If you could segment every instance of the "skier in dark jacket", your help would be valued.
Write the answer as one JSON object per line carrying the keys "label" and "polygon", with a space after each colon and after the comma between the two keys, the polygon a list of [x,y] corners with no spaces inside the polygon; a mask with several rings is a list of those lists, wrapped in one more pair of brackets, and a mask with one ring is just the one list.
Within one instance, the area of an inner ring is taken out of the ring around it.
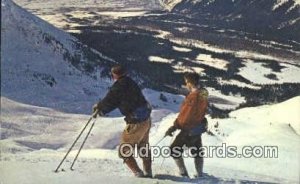
{"label": "skier in dark jacket", "polygon": [[[127,76],[127,73],[123,66],[118,65],[112,68],[112,76],[115,81],[103,100],[102,100],[93,106],[93,111],[96,112],[97,111],[100,116],[110,112],[115,109],[118,108],[125,117],[126,127],[123,132],[121,137],[121,141],[120,145],[125,144],[129,144],[133,146],[137,146],[138,150],[145,147],[149,142],[149,132],[151,125],[151,121],[150,117],[151,111],[151,107],[143,95],[141,90],[137,84],[131,78]],[[125,158],[122,153],[126,153],[126,154],[130,151],[128,147],[119,146],[119,156],[124,159],[124,163],[131,169],[135,176],[140,177],[152,177],[151,161],[150,150],[147,150],[149,154],[145,156],[144,152],[141,156],[143,161],[143,172],[139,167],[133,155]],[[95,113],[94,116],[98,116]]]}

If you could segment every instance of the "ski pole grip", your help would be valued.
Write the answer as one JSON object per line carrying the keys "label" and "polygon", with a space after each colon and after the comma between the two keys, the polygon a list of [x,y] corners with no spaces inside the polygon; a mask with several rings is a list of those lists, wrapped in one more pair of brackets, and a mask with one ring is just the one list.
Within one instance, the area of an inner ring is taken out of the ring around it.
{"label": "ski pole grip", "polygon": [[99,109],[96,109],[96,110],[92,115],[93,118],[96,118],[99,112]]}

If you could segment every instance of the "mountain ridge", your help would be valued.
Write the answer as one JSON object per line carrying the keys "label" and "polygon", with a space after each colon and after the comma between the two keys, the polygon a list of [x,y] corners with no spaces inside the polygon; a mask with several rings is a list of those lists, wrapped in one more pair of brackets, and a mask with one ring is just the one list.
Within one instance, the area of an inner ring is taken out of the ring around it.
{"label": "mountain ridge", "polygon": [[[73,111],[64,107],[64,97],[76,100],[77,93],[84,99],[91,99],[89,101],[97,96],[97,89],[102,88],[106,88],[109,84],[108,74],[104,74],[115,61],[103,55],[99,52],[91,49],[77,40],[76,38],[60,30],[35,16],[18,6],[10,0],[1,0],[1,14],[2,12],[1,22],[1,95],[5,96],[31,104],[45,106],[56,107],[61,110]],[[96,83],[97,78],[101,80],[102,76],[104,81],[102,86]],[[74,107],[75,112],[83,111]],[[85,106],[92,102],[87,102],[82,106]],[[45,97],[44,94],[50,94]],[[46,92],[51,91],[51,93]],[[47,99],[52,99],[53,101]]]}
{"label": "mountain ridge", "polygon": [[205,17],[210,17],[211,21],[215,21],[221,27],[233,28],[238,30],[249,31],[259,34],[264,34],[266,35],[272,33],[273,36],[285,39],[289,39],[297,41],[299,44],[300,40],[298,34],[300,31],[300,2],[293,0],[286,0],[282,1],[272,0],[267,0],[263,1],[257,0],[248,1],[242,0],[183,0],[176,4],[172,10],[172,12],[182,13],[195,18],[201,19]]}

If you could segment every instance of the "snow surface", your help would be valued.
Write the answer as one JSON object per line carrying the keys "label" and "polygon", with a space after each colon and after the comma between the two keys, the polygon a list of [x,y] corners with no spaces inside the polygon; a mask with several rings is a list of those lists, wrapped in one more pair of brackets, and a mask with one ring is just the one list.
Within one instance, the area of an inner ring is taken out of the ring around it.
{"label": "snow surface", "polygon": [[242,82],[232,79],[228,81],[229,80],[224,80],[221,78],[217,78],[219,84],[235,85],[241,87],[245,88],[254,89],[258,90],[262,88],[260,86],[250,85],[252,84],[247,84],[243,82]]}
{"label": "snow surface", "polygon": [[245,102],[245,98],[237,95],[225,95],[220,92],[222,91],[216,90],[213,88],[208,87],[207,89],[209,93],[210,102],[215,106],[218,108],[226,110],[230,110],[237,108],[240,104]]}
{"label": "snow surface", "polygon": [[[286,63],[281,63],[278,65],[286,67],[281,70],[281,72],[275,72],[270,69],[263,66],[263,63],[259,63],[255,62],[252,60],[246,59],[244,65],[245,63],[245,67],[240,68],[240,70],[239,74],[252,82],[256,84],[268,84],[292,82],[293,83],[299,83],[300,81],[300,68],[296,66]],[[275,74],[278,80],[273,80],[266,77],[266,76],[270,74]]]}
{"label": "snow surface", "polygon": [[[221,182],[235,183],[240,182],[266,182],[295,183],[299,182],[299,164],[295,159],[299,160],[299,135],[287,123],[295,121],[294,125],[299,125],[299,116],[295,109],[300,106],[299,96],[283,103],[274,105],[243,109],[231,113],[228,119],[209,119],[209,128],[216,136],[203,134],[203,142],[204,146],[225,144],[240,147],[247,145],[253,146],[274,145],[278,146],[279,152],[278,158],[206,158],[204,169],[209,175],[201,180],[188,180],[178,177],[175,163],[169,158],[155,158],[153,165],[153,172],[164,180],[135,179],[118,157],[116,148],[108,145],[118,144],[119,136],[124,126],[123,118],[112,118],[106,117],[97,119],[96,124],[75,166],[75,171],[71,172],[67,169],[79,146],[75,147],[68,160],[63,166],[67,171],[56,174],[53,172],[69,146],[73,142],[89,116],[63,113],[51,109],[23,104],[1,97],[1,132],[5,137],[1,139],[1,164],[6,167],[1,167],[0,178],[3,183],[29,183],[33,184],[50,181],[54,183],[80,183],[84,182],[127,183],[146,183],[159,181],[163,183],[190,182],[206,182],[210,183]],[[150,144],[154,145],[162,137],[167,129],[173,122],[177,115],[168,111],[158,110],[151,115],[163,117],[153,121],[150,136]],[[191,174],[195,172],[192,159],[186,159],[187,168]],[[163,146],[169,145],[173,138],[167,137],[158,145]],[[283,117],[279,119],[276,115],[280,111]],[[273,115],[266,116],[266,112]]]}
{"label": "snow surface", "polygon": [[[102,79],[100,84],[96,82],[101,69],[101,64],[99,70],[89,76],[78,70],[64,59],[64,54],[66,50],[71,54],[75,54],[83,59],[80,60],[84,62],[83,54],[81,50],[77,50],[74,44],[77,40],[68,34],[52,26],[15,5],[10,0],[2,0],[1,43],[1,54],[2,58],[1,63],[1,95],[18,101],[36,105],[50,107],[61,110],[71,112],[83,112],[92,105],[90,101],[95,101],[99,96],[98,94],[110,85],[111,81],[107,79]],[[53,40],[45,41],[45,36]],[[99,57],[105,60],[103,55],[99,54]],[[72,102],[72,106],[66,106]]]}
{"label": "snow surface", "polygon": [[[200,179],[186,179],[178,177],[176,165],[171,158],[156,158],[153,163],[153,172],[161,179],[138,179],[133,176],[118,157],[117,150],[121,132],[125,126],[124,120],[117,113],[112,116],[97,118],[95,125],[75,166],[72,173],[68,168],[78,149],[78,144],[73,150],[63,167],[67,171],[58,173],[53,172],[76,137],[89,118],[91,106],[106,93],[107,89],[112,83],[110,79],[87,75],[73,67],[64,60],[62,53],[54,49],[55,47],[44,42],[41,35],[47,33],[63,43],[64,47],[71,51],[76,52],[71,43],[74,38],[35,17],[16,6],[10,0],[2,0],[1,41],[1,94],[0,165],[0,183],[16,184],[65,183],[173,183],[249,183],[269,182],[282,183],[299,183],[299,140],[299,96],[282,103],[271,105],[242,109],[232,112],[228,119],[212,119],[208,116],[210,134],[203,134],[203,145],[220,145],[224,143],[238,147],[264,145],[278,146],[279,151],[278,158],[206,158],[204,168],[207,177]],[[176,117],[180,105],[184,97],[156,91],[149,89],[142,90],[155,109],[151,115],[152,123],[150,134],[150,142],[152,146],[163,137],[168,127],[172,125]],[[219,91],[209,88],[210,100],[216,99],[225,99],[230,102],[219,101],[219,106],[225,108],[233,108],[244,101],[243,97],[222,95]],[[192,159],[186,159],[187,169],[191,175],[195,172]],[[158,146],[168,146],[174,138],[167,137]],[[48,85],[45,76],[54,78],[56,82],[52,87]],[[168,98],[166,102],[159,99],[161,93]]]}
{"label": "snow surface", "polygon": [[[106,78],[101,78],[99,75],[101,68],[90,76],[78,70],[62,58],[64,53],[59,48],[64,47],[70,50],[71,53],[82,54],[74,48],[73,43],[76,39],[68,34],[54,27],[16,6],[10,1],[2,1],[3,10],[2,15],[1,54],[2,58],[1,65],[1,95],[16,101],[28,104],[52,108],[66,112],[90,114],[91,106],[106,94],[108,88],[114,82],[110,79]],[[46,43],[43,38],[44,34],[52,36],[61,42],[63,46],[58,46]],[[153,92],[145,88],[147,98],[151,99],[158,98],[161,92]],[[172,95],[167,95],[170,104],[174,105],[173,111],[178,107],[180,102],[173,103]],[[160,99],[157,104],[153,104],[153,106],[164,108],[166,105]],[[47,82],[55,79],[55,83],[51,87]],[[99,57],[110,60],[99,53]],[[119,113],[112,113],[113,115]]]}
{"label": "snow surface", "polygon": [[212,56],[211,55],[203,54],[199,54],[196,59],[198,61],[202,64],[203,64],[219,69],[223,70],[227,70],[227,66],[229,63],[228,61],[221,59],[216,58],[212,58]]}
{"label": "snow surface", "polygon": [[151,62],[156,62],[167,63],[171,63],[175,60],[172,59],[168,59],[157,56],[149,56],[148,60]]}
{"label": "snow surface", "polygon": [[162,6],[169,11],[173,11],[171,10],[178,4],[182,2],[182,0],[160,0]]}
{"label": "snow surface", "polygon": [[173,43],[174,43],[183,47],[189,47],[187,48],[193,47],[203,49],[217,53],[229,53],[234,55],[239,58],[246,59],[251,59],[270,60],[274,60],[280,62],[284,62],[289,63],[296,64],[300,61],[298,60],[291,60],[284,58],[271,56],[271,55],[257,53],[252,51],[242,50],[237,51],[221,48],[215,45],[208,44],[202,41],[197,40],[193,39],[185,39],[173,37],[169,38],[169,40]]}
{"label": "snow surface", "polygon": [[[245,66],[241,68],[239,74],[249,80],[255,84],[269,84],[296,83],[300,83],[300,67],[298,66],[299,60],[287,60],[282,58],[265,55],[253,52],[245,51],[233,51],[216,47],[197,40],[184,39],[169,37],[170,41],[178,45],[191,49],[195,48],[199,48],[203,49],[217,53],[229,53],[234,55],[239,58],[243,59]],[[195,61],[190,62],[200,62],[203,64],[219,69],[226,70],[229,62],[225,60],[217,58],[212,58],[211,55],[203,54],[199,54]],[[279,65],[284,67],[281,72],[274,72],[269,68],[263,66],[263,63],[257,63],[253,61],[258,59],[259,60],[269,60],[278,61]],[[275,74],[278,80],[273,80],[266,77],[265,75],[269,75],[270,74]],[[171,35],[169,34],[165,33],[164,35]],[[161,38],[167,38],[162,36]]]}
{"label": "snow surface", "polygon": [[157,38],[165,39],[169,39],[167,38],[172,35],[172,33],[167,31],[159,30],[154,30],[159,34],[154,36]]}
{"label": "snow surface", "polygon": [[97,14],[102,15],[110,16],[114,18],[126,17],[130,17],[141,16],[145,14],[147,12],[145,11],[134,11],[136,12],[123,11],[119,12],[121,11],[113,12],[106,11],[104,12],[100,12]]}
{"label": "snow surface", "polygon": [[[272,9],[273,11],[280,7],[289,1],[287,0],[277,0],[277,3],[275,3]],[[297,5],[300,5],[300,0],[294,0],[294,5],[295,6],[291,7],[291,9]]]}
{"label": "snow surface", "polygon": [[172,47],[175,51],[184,52],[190,52],[193,50],[191,49],[182,47],[178,47],[174,46]]}
{"label": "snow surface", "polygon": [[[300,107],[300,98],[299,96],[292,99],[279,104],[262,106],[258,108],[254,107],[241,109],[230,113],[230,116],[241,120],[246,121],[250,119],[254,120],[255,123],[273,124],[277,125],[278,124],[284,126],[288,126],[292,128],[299,136],[300,134],[300,115],[299,111]],[[289,109],[287,110],[284,109]]]}
{"label": "snow surface", "polygon": [[194,72],[205,75],[206,74],[202,74],[204,73],[202,72],[206,70],[200,67],[187,67],[177,63],[176,65],[172,65],[172,67],[174,70],[174,72],[178,73],[193,72]]}
{"label": "snow surface", "polygon": [[[242,50],[238,51],[223,49],[213,45],[210,45],[201,41],[190,39],[185,39],[174,37],[172,33],[167,31],[159,30],[152,30],[158,33],[155,37],[168,40],[177,45],[172,48],[178,51],[191,51],[196,48],[204,49],[216,53],[229,53],[234,55],[238,58],[243,58],[245,66],[241,68],[239,74],[249,80],[255,84],[266,84],[299,83],[300,81],[300,67],[298,66],[299,60],[290,60],[278,57],[252,52]],[[212,58],[212,56],[207,54],[199,54],[195,60],[190,60],[187,58],[189,61],[203,64],[219,69],[223,70],[227,70],[227,66],[229,63],[229,61],[223,59],[217,58]],[[255,63],[254,60],[272,60],[278,62],[280,66],[284,66],[281,72],[274,72],[269,68],[263,66],[263,63]],[[204,69],[197,67],[185,67],[179,64],[175,64],[177,65],[172,65],[176,72],[195,71],[201,73]],[[266,77],[265,75],[269,75],[270,74],[275,74],[278,80],[273,80]],[[241,84],[234,82],[230,84],[241,86]],[[165,60],[161,60],[159,61],[167,62],[171,61],[171,58],[169,61]],[[275,42],[272,44],[276,44]],[[250,87],[249,85],[246,87]]]}

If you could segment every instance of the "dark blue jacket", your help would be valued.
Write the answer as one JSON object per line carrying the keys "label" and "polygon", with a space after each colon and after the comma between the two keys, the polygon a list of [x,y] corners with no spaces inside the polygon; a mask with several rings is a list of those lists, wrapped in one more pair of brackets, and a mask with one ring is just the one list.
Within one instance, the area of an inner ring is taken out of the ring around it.
{"label": "dark blue jacket", "polygon": [[97,108],[104,114],[108,113],[117,108],[119,109],[121,113],[125,116],[125,121],[128,123],[136,123],[144,121],[150,117],[151,109],[150,105],[149,105],[136,82],[134,82],[129,76],[124,76],[116,81],[112,86],[109,91],[104,98],[104,99],[99,102]]}

